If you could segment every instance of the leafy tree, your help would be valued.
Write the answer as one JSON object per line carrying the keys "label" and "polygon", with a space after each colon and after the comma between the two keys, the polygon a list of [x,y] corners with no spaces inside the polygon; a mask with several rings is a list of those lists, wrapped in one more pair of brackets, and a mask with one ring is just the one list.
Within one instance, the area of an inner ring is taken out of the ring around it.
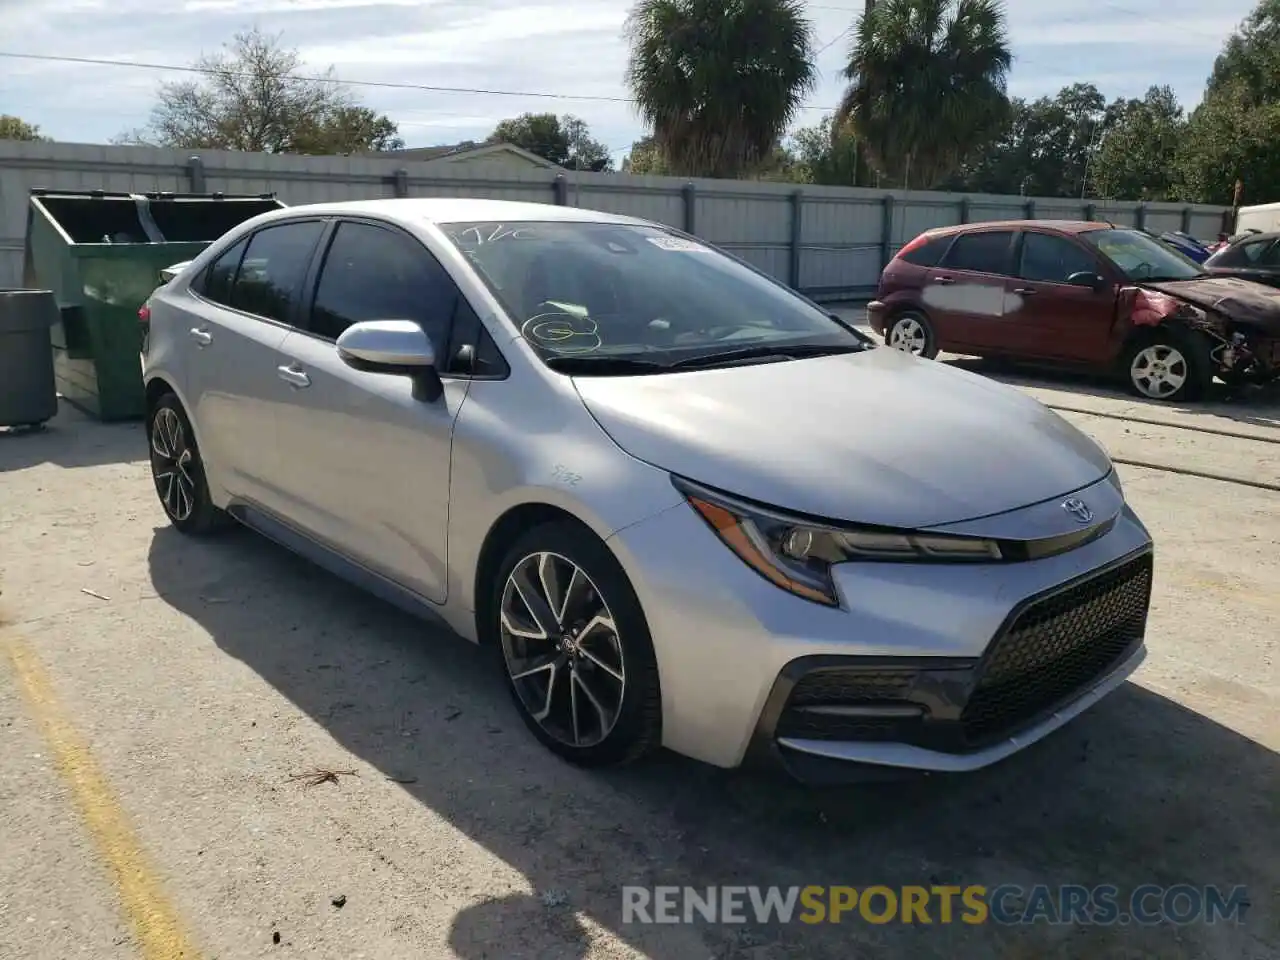
{"label": "leafy tree", "polygon": [[0,140],[33,141],[31,142],[48,141],[52,138],[44,136],[39,133],[39,127],[28,123],[15,116],[7,115],[0,115]]}
{"label": "leafy tree", "polygon": [[847,66],[843,72],[849,82],[837,117],[850,123],[870,162],[887,180],[908,188],[927,188],[939,184],[958,169],[966,157],[998,137],[1009,117],[1006,80],[1012,62],[1002,4],[997,0],[880,0],[859,18]]}
{"label": "leafy tree", "polygon": [[847,124],[838,123],[834,115],[827,115],[817,124],[796,130],[791,136],[790,145],[795,156],[796,180],[822,185],[847,186],[873,186],[872,172],[862,158],[860,149]]}
{"label": "leafy tree", "polygon": [[572,115],[558,116],[552,113],[535,114],[527,113],[518,117],[501,121],[488,140],[492,143],[505,142],[522,148],[560,166],[568,168],[600,172],[612,169],[612,159],[606,146],[592,138],[587,123]]}
{"label": "leafy tree", "polygon": [[1183,199],[1209,203],[1231,204],[1237,179],[1243,182],[1245,202],[1266,202],[1280,198],[1280,0],[1262,0],[1237,31],[1228,39],[1209,79],[1202,103],[1192,112],[1177,157],[1179,193]]}
{"label": "leafy tree", "polygon": [[1175,173],[1177,151],[1187,128],[1183,110],[1171,88],[1152,86],[1141,100],[1119,101],[1110,108],[1111,119],[1094,160],[1091,179],[1097,196],[1134,200],[1167,200],[1176,198]]}
{"label": "leafy tree", "polygon": [[1011,102],[1008,118],[994,142],[972,152],[958,172],[943,183],[945,187],[985,193],[1054,197],[1080,197],[1086,192],[1091,163],[1109,120],[1104,96],[1093,84],[1075,84],[1061,90],[1052,98],[1042,97],[1030,102],[1020,99]]}
{"label": "leafy tree", "polygon": [[667,175],[670,171],[664,154],[652,135],[648,135],[633,143],[628,156],[622,163],[621,172],[639,175]]}
{"label": "leafy tree", "polygon": [[201,57],[194,66],[204,75],[197,80],[161,84],[147,129],[122,135],[117,142],[147,143],[186,148],[213,148],[274,153],[343,153],[395,149],[404,146],[393,121],[358,104],[352,94],[335,80],[332,68],[318,77],[305,74],[299,52],[281,47],[279,35],[267,35],[255,29],[236,34],[220,53]]}
{"label": "leafy tree", "polygon": [[815,83],[812,31],[801,0],[637,0],[625,27],[631,45],[626,79],[673,175],[731,178],[756,168],[769,157]]}

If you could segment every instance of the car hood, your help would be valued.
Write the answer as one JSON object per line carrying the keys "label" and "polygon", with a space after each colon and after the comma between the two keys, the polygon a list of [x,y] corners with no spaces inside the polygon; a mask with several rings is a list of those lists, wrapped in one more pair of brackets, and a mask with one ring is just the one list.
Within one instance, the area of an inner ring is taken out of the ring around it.
{"label": "car hood", "polygon": [[1143,282],[1141,286],[1160,291],[1200,307],[1222,313],[1235,320],[1252,324],[1270,333],[1280,334],[1280,290],[1261,283],[1230,276],[1209,276],[1194,279],[1175,281]]}
{"label": "car hood", "polygon": [[634,457],[687,478],[777,508],[834,520],[912,528],[964,521],[1015,509],[1078,490],[1108,475],[1110,459],[1096,443],[1041,404],[1015,388],[933,361],[918,359],[887,347],[862,353],[646,376],[573,378],[587,409],[619,446]]}

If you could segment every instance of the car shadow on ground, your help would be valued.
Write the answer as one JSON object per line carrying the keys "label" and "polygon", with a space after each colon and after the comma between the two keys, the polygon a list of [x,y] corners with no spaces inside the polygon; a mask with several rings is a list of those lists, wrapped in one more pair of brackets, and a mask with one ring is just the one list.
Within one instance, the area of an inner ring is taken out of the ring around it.
{"label": "car shadow on ground", "polygon": [[141,421],[100,423],[64,401],[60,401],[57,415],[38,429],[18,428],[0,428],[0,473],[23,469],[50,462],[64,469],[133,461],[147,455],[147,442]]}
{"label": "car shadow on ground", "polygon": [[1204,400],[1193,403],[1172,403],[1146,399],[1129,392],[1113,378],[1100,375],[993,359],[947,355],[940,361],[1014,386],[1067,391],[1078,395],[1123,402],[1131,408],[1141,408],[1141,415],[1159,419],[1173,412],[1216,416],[1242,423],[1280,429],[1280,383],[1257,386],[1230,387],[1215,380]]}
{"label": "car shadow on ground", "polygon": [[[460,957],[585,957],[595,924],[657,960],[711,957],[848,959],[861,956],[975,958],[1263,957],[1280,955],[1280,936],[1273,896],[1280,883],[1280,756],[1229,729],[1131,683],[1045,742],[994,768],[961,778],[811,791],[780,779],[717,770],[665,753],[636,768],[590,773],[563,764],[528,736],[485,652],[356,590],[246,530],[195,542],[166,527],[157,530],[149,550],[150,578],[160,598],[198,623],[226,653],[244,663],[352,753],[389,778],[361,789],[404,791],[526,877],[533,894],[504,895],[466,907],[455,916],[450,945]],[[840,924],[652,926],[622,922],[623,885],[974,885],[1039,884],[1247,884],[1252,904],[1245,923],[1170,927],[939,924],[871,924],[855,917]]]}

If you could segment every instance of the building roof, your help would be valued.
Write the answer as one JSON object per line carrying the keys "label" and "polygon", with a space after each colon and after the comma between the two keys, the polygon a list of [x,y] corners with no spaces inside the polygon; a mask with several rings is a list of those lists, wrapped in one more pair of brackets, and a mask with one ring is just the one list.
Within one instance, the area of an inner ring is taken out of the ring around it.
{"label": "building roof", "polygon": [[400,158],[426,162],[445,160],[452,162],[475,159],[497,153],[505,153],[518,156],[532,165],[550,169],[557,165],[531,152],[513,144],[504,142],[494,143],[478,143],[468,141],[458,144],[411,148],[381,152],[379,156]]}

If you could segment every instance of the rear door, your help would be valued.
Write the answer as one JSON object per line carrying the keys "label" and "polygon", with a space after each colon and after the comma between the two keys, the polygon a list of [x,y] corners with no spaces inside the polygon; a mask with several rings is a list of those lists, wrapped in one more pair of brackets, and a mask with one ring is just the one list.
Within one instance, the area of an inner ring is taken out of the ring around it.
{"label": "rear door", "polygon": [[1014,230],[997,228],[972,230],[957,236],[936,268],[927,271],[921,293],[922,304],[933,321],[940,346],[957,352],[1002,350],[1004,338],[1004,304],[1007,280],[1011,277]]}
{"label": "rear door", "polygon": [[[1017,276],[1008,282],[1005,306],[1006,337],[1011,349],[1021,356],[1093,364],[1110,362],[1116,348],[1112,335],[1116,309],[1117,285],[1110,280],[1110,272],[1092,251],[1068,236],[1030,230],[1022,232],[1017,248]],[[1105,281],[1097,287],[1083,275]]]}
{"label": "rear door", "polygon": [[269,225],[227,250],[193,285],[191,324],[186,332],[193,344],[188,367],[188,401],[195,414],[202,455],[213,481],[237,498],[274,510],[279,508],[275,418],[282,394],[275,370],[281,362],[279,350],[297,316],[303,280],[324,226],[322,220],[312,219]]}

